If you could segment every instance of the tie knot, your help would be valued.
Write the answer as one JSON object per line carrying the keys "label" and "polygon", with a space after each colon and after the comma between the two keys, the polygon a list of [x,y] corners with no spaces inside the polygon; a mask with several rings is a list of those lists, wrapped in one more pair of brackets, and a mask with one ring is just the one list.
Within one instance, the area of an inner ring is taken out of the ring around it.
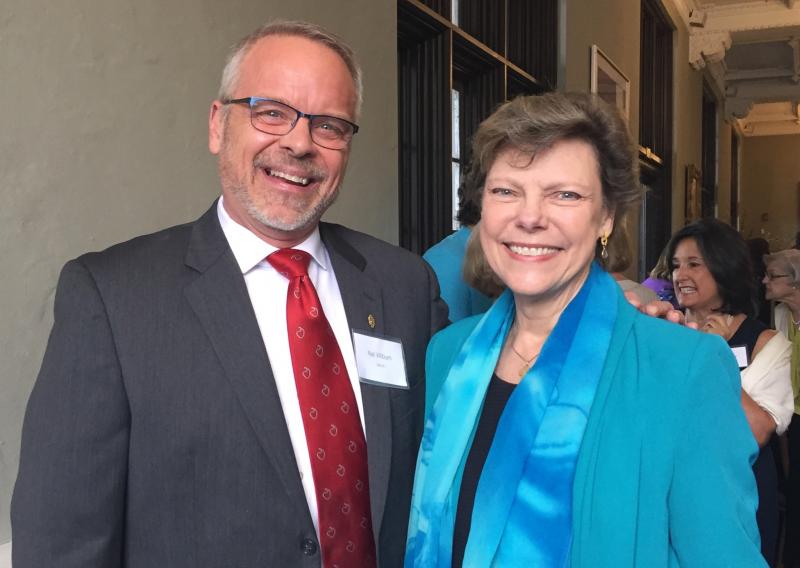
{"label": "tie knot", "polygon": [[307,252],[295,249],[287,248],[283,249],[279,249],[268,256],[266,259],[278,272],[290,279],[307,275],[308,271],[308,267],[311,257]]}

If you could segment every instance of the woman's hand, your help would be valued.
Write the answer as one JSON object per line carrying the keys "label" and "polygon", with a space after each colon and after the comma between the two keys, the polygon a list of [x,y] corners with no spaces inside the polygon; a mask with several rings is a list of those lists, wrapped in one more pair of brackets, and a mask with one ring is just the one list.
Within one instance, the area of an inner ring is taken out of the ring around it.
{"label": "woman's hand", "polygon": [[694,329],[698,328],[696,323],[686,321],[683,313],[675,308],[670,302],[658,300],[652,301],[645,304],[641,302],[636,294],[631,291],[626,291],[624,295],[627,301],[634,307],[644,314],[687,326]]}
{"label": "woman's hand", "polygon": [[733,336],[734,331],[732,325],[734,319],[732,315],[715,313],[708,316],[699,330],[709,333],[718,335],[727,341]]}

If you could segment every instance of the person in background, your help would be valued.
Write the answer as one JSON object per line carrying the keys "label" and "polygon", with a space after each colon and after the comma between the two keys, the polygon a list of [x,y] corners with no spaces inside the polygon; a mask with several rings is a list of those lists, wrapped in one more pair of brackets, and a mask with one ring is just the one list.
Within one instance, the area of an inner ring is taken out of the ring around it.
{"label": "person in background", "polygon": [[667,257],[667,247],[665,246],[660,255],[656,264],[650,272],[648,278],[643,281],[642,285],[647,287],[654,291],[660,300],[670,302],[674,307],[678,307],[672,282],[672,278]]}
{"label": "person in background", "polygon": [[786,436],[788,444],[788,476],[786,486],[786,508],[784,549],[782,559],[784,568],[800,568],[800,249],[787,249],[765,256],[766,269],[763,282],[766,288],[766,298],[775,302],[774,317],[775,328],[789,339],[792,345],[791,360],[791,377],[794,400],[794,411]]}
{"label": "person in background", "polygon": [[[727,224],[714,219],[706,219],[688,225],[674,234],[667,247],[677,299],[685,311],[687,321],[696,323],[701,331],[719,336],[727,341],[737,359],[741,372],[741,402],[754,437],[762,449],[753,467],[759,492],[758,524],[761,536],[762,553],[771,567],[775,565],[778,541],[778,483],[777,470],[769,441],[776,431],[779,435],[787,429],[792,415],[793,401],[790,377],[790,362],[791,346],[787,339],[756,319],[756,290],[748,247],[739,233]],[[717,424],[709,423],[722,439],[728,432]]]}
{"label": "person in background", "polygon": [[417,462],[405,568],[520,566],[553,567],[691,566],[764,567],[757,543],[756,490],[749,460],[758,452],[740,405],[739,373],[730,351],[720,339],[644,315],[631,306],[616,283],[594,260],[614,236],[613,227],[640,200],[636,155],[625,123],[615,109],[588,93],[551,93],[541,96],[519,97],[503,105],[481,124],[473,140],[473,160],[464,182],[481,198],[481,220],[470,239],[465,266],[468,282],[487,293],[505,290],[487,312],[455,323],[433,337],[426,358],[426,397],[431,405]]}
{"label": "person in background", "polygon": [[448,306],[450,321],[455,322],[472,315],[485,312],[491,305],[493,299],[470,286],[463,279],[463,262],[468,240],[473,228],[480,220],[480,207],[474,203],[474,198],[465,194],[463,184],[459,189],[459,208],[456,220],[462,225],[459,229],[428,249],[423,256],[433,269],[438,279],[442,298]]}

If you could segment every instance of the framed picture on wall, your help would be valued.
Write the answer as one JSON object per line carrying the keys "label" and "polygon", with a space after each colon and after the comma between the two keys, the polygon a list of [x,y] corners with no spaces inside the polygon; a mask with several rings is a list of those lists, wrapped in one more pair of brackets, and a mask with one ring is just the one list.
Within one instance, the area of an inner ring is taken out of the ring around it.
{"label": "framed picture on wall", "polygon": [[701,173],[699,169],[692,164],[686,166],[685,194],[685,223],[689,223],[701,218]]}
{"label": "framed picture on wall", "polygon": [[605,54],[596,44],[591,46],[591,92],[596,94],[605,101],[617,107],[627,122],[629,118],[630,100],[630,81],[622,72]]}

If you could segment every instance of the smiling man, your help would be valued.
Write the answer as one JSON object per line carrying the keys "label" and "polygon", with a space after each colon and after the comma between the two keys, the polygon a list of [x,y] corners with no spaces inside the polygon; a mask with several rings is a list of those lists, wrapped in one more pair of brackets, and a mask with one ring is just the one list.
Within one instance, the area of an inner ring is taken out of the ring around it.
{"label": "smiling man", "polygon": [[25,418],[20,468],[12,505],[14,567],[358,566],[401,566],[416,452],[422,430],[424,353],[429,337],[447,322],[433,273],[416,256],[360,233],[320,221],[342,185],[361,100],[361,72],[348,46],[315,24],[276,21],[255,31],[233,49],[209,115],[209,150],[217,156],[223,196],[198,220],[69,261],[62,272],[56,297],[54,327]]}

